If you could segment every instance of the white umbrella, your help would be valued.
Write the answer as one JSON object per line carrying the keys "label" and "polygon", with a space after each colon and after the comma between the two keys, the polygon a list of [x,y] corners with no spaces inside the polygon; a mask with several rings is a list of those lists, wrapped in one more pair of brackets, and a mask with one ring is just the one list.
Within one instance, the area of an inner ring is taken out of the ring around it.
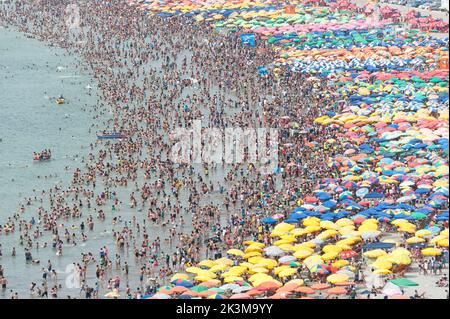
{"label": "white umbrella", "polygon": [[280,255],[284,253],[285,252],[278,247],[276,246],[270,246],[268,247],[267,247],[263,250],[265,254],[271,256],[275,256]]}
{"label": "white umbrella", "polygon": [[237,293],[239,293],[247,291],[251,289],[252,289],[252,287],[246,286],[242,286],[234,289],[233,290],[232,292],[236,294]]}
{"label": "white umbrella", "polygon": [[382,290],[382,294],[389,296],[398,295],[402,295],[403,293],[401,289],[396,285],[389,282],[384,286],[384,287]]}
{"label": "white umbrella", "polygon": [[227,290],[233,290],[238,288],[241,287],[240,285],[236,284],[229,283],[229,284],[222,285],[220,288],[220,289]]}
{"label": "white umbrella", "polygon": [[289,255],[288,256],[284,256],[278,259],[278,262],[281,263],[288,263],[294,261],[296,261],[296,257]]}

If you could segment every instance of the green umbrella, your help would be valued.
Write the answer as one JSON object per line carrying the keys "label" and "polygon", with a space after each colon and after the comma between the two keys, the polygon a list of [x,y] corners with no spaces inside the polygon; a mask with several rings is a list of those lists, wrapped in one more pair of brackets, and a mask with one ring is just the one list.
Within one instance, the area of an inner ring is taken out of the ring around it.
{"label": "green umbrella", "polygon": [[427,218],[427,215],[422,213],[415,212],[411,214],[411,217],[415,219],[422,219]]}
{"label": "green umbrella", "polygon": [[208,290],[208,288],[204,286],[195,286],[189,289],[192,291],[199,292],[200,292]]}
{"label": "green umbrella", "polygon": [[390,280],[390,282],[398,286],[402,286],[406,287],[413,286],[418,286],[419,284],[413,281],[406,278],[397,278],[399,279]]}

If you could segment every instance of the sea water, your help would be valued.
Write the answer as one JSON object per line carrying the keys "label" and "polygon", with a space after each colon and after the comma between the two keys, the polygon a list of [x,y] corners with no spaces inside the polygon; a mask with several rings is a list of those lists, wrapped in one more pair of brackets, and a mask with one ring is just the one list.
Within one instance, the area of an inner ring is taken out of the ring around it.
{"label": "sea water", "polygon": [[[96,104],[95,84],[89,74],[83,74],[77,66],[77,57],[59,49],[33,39],[12,29],[0,27],[0,225],[4,225],[9,217],[19,212],[20,205],[25,204],[24,198],[34,197],[56,185],[67,186],[75,167],[82,167],[81,157],[89,153],[89,144],[95,141],[95,127],[91,127],[95,122],[89,109]],[[47,266],[47,260],[51,259],[53,266],[62,273],[60,283],[64,286],[64,274],[68,265],[73,261],[79,261],[81,252],[89,247],[79,247],[67,248],[66,256],[56,257],[52,248],[32,250],[33,258],[41,261],[40,265],[25,264],[23,247],[18,246],[19,240],[18,222],[16,221],[16,232],[11,235],[0,235],[0,241],[3,257],[0,257],[0,263],[6,270],[6,277],[9,283],[7,292],[0,290],[0,298],[9,297],[9,289],[19,292],[21,298],[28,297],[29,284],[33,281],[40,285],[42,276],[41,268]],[[33,161],[33,152],[39,152],[44,149],[51,149],[52,159],[47,162]],[[19,218],[28,220],[36,214],[36,205],[32,206]],[[66,104],[58,105],[54,101],[61,93],[66,100]],[[12,246],[16,248],[17,256],[11,257]]]}

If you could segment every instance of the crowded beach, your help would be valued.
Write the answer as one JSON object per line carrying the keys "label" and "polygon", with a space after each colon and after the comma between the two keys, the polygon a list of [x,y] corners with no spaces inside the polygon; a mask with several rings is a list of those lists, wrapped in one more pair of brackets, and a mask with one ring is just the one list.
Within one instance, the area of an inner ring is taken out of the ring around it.
{"label": "crowded beach", "polygon": [[[67,24],[66,0],[38,1],[1,1],[0,22],[50,45],[60,47],[82,58],[79,68],[91,73],[99,93],[97,112],[111,112],[111,118],[101,132],[120,132],[120,138],[102,138],[94,135],[82,168],[67,173],[72,177],[69,185],[56,186],[25,197],[14,212],[0,212],[0,286],[5,298],[156,299],[397,299],[448,298],[449,190],[448,139],[448,21],[411,10],[406,12],[369,0],[362,5],[349,0],[245,1],[241,0],[179,1],[96,1],[76,2],[80,17],[80,25]],[[262,173],[257,163],[177,163],[172,160],[172,132],[179,128],[191,128],[195,120],[202,120],[203,128],[273,128],[278,130],[278,164],[271,172]],[[30,264],[43,280],[29,283],[29,295],[16,293],[17,283],[8,279],[14,270],[2,266],[2,261],[11,258]],[[71,289],[55,269],[55,259],[92,240],[99,249],[72,256]],[[53,260],[33,259],[38,249],[54,252]],[[11,252],[1,246],[14,235],[20,237]],[[99,231],[113,239],[114,245],[105,245]]]}

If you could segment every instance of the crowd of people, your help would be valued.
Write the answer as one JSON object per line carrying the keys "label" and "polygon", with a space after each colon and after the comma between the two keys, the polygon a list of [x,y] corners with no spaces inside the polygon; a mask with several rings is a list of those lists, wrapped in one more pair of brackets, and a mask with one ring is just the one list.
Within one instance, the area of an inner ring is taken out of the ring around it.
{"label": "crowd of people", "polygon": [[[36,39],[61,47],[84,59],[78,68],[93,75],[99,94],[99,112],[113,111],[106,130],[125,134],[127,138],[111,141],[98,141],[90,145],[88,155],[83,158],[84,168],[75,170],[70,185],[53,187],[32,198],[26,198],[15,213],[0,224],[0,238],[14,232],[20,232],[20,247],[30,255],[26,258],[38,265],[31,255],[31,251],[41,249],[54,250],[57,257],[70,252],[71,247],[87,241],[98,243],[99,252],[84,252],[80,260],[74,262],[74,277],[79,287],[69,298],[100,298],[107,292],[120,291],[121,296],[136,298],[155,293],[168,282],[172,275],[206,258],[221,258],[227,249],[241,246],[244,241],[254,239],[267,244],[272,243],[269,226],[261,222],[261,212],[270,210],[272,215],[289,211],[325,177],[338,177],[338,170],[326,164],[329,158],[346,150],[343,143],[326,143],[331,139],[343,140],[332,127],[315,125],[313,120],[328,111],[339,112],[344,106],[326,78],[315,78],[289,71],[288,66],[282,66],[283,71],[262,77],[255,71],[257,66],[270,64],[275,54],[271,46],[262,44],[256,55],[255,49],[242,45],[238,34],[221,35],[208,24],[194,24],[188,16],[150,17],[123,1],[87,1],[78,4],[82,21],[75,31],[67,28],[65,13],[66,2],[55,0],[50,7],[46,1],[3,2],[0,19],[22,31],[33,35]],[[180,164],[172,162],[170,133],[179,127],[190,128],[196,119],[201,119],[203,127],[275,128],[279,130],[279,167],[286,168],[275,174],[261,174],[257,164],[241,163]],[[31,283],[30,296],[61,298],[61,283],[49,260],[46,268],[42,268],[42,284]],[[98,239],[93,239],[94,229],[107,228],[105,234],[113,238],[116,247],[107,247]],[[0,267],[0,284],[4,290],[17,284],[5,279],[13,270]],[[19,258],[15,251],[10,254],[3,252],[3,258]],[[299,129],[292,129],[286,121],[298,123]],[[316,279],[315,274],[306,272],[312,282]],[[431,270],[430,265],[424,264],[423,271]],[[90,273],[95,273],[95,281],[88,278]],[[11,290],[11,297],[17,298],[17,293]]]}

